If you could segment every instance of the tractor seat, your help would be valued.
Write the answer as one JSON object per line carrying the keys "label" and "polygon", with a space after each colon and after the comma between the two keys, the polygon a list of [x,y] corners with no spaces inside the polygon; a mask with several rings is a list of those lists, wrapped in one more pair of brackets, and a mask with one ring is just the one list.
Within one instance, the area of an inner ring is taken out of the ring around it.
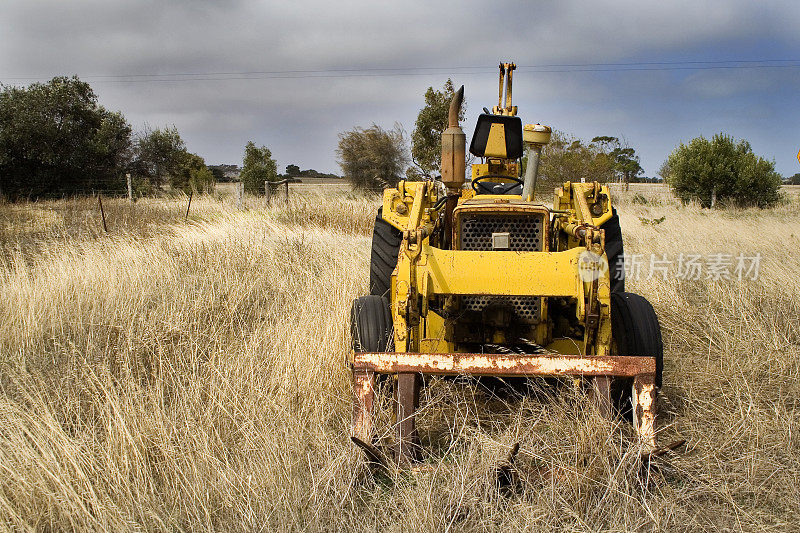
{"label": "tractor seat", "polygon": [[470,153],[478,157],[485,158],[518,159],[523,156],[523,135],[522,122],[520,117],[489,114],[480,114],[478,119],[473,137],[470,146]]}

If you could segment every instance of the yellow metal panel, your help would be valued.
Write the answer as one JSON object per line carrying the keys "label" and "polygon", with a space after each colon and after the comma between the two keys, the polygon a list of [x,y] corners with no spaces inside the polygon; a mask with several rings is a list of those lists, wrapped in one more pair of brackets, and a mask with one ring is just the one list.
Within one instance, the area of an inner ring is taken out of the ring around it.
{"label": "yellow metal panel", "polygon": [[471,176],[473,179],[480,176],[484,175],[489,174],[489,163],[476,163],[471,166]]}
{"label": "yellow metal panel", "polygon": [[598,227],[610,219],[613,215],[611,206],[610,193],[607,185],[603,185],[601,188],[601,194],[605,195],[609,198],[607,208],[601,216],[592,218],[593,224]]}
{"label": "yellow metal panel", "polygon": [[497,123],[492,123],[490,129],[484,153],[484,157],[489,157],[506,158],[507,154],[506,147],[505,129],[503,124]]}
{"label": "yellow metal panel", "polygon": [[[401,181],[396,188],[385,189],[383,193],[382,214],[383,219],[399,230],[414,229],[420,224],[420,217],[423,221],[429,218],[424,212],[423,207],[426,201],[430,203],[434,200],[435,192],[433,187],[428,188],[427,192],[422,190],[428,182],[413,182]],[[416,213],[414,210],[416,205]]]}
{"label": "yellow metal panel", "polygon": [[570,338],[554,338],[553,341],[545,347],[548,351],[560,354],[575,355],[584,355],[583,351],[584,344],[582,339],[578,340]]}
{"label": "yellow metal panel", "polygon": [[560,252],[472,251],[445,250],[423,245],[422,256],[428,259],[419,265],[417,273],[418,286],[423,286],[423,277],[428,276],[428,294],[516,295],[577,297],[582,294],[582,283],[578,275],[578,257],[583,250],[578,248]]}
{"label": "yellow metal panel", "polygon": [[[476,163],[471,165],[471,179],[473,179],[490,174],[499,174],[513,178],[519,176],[519,171],[517,163],[512,161],[506,160],[493,159],[488,163]],[[501,178],[496,179],[502,182],[508,182],[508,180]]]}
{"label": "yellow metal panel", "polygon": [[[406,228],[408,221],[408,208],[403,200],[403,196],[398,189],[386,189],[383,194],[382,215],[383,219],[396,228],[402,230]],[[401,215],[398,210],[400,204],[404,204],[405,215]]]}
{"label": "yellow metal panel", "polygon": [[453,350],[453,345],[445,340],[446,332],[446,326],[443,317],[433,311],[429,311],[424,321],[424,334],[421,339],[420,344],[420,351],[427,353],[448,352]]}

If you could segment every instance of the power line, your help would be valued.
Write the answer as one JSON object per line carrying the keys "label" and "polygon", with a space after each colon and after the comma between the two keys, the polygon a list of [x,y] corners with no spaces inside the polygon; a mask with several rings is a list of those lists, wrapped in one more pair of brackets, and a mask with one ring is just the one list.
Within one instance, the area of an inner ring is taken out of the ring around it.
{"label": "power line", "polygon": [[796,63],[800,60],[796,59],[762,59],[760,60],[716,60],[694,61],[665,61],[643,62],[611,63],[594,63],[572,64],[549,64],[525,66],[519,68],[556,67],[589,67],[612,66],[629,66],[652,65],[707,65],[730,64],[744,64],[767,63]]}
{"label": "power line", "polygon": [[[115,74],[105,74],[85,75],[86,78],[148,77],[193,76],[262,75],[333,73],[388,72],[474,70],[482,71],[496,69],[495,67],[479,66],[451,66],[449,67],[368,67],[346,68],[251,71],[216,72],[175,73]],[[799,63],[800,59],[763,59],[759,60],[723,60],[689,61],[628,62],[618,63],[584,63],[560,64],[519,65],[518,69],[558,68],[565,67],[593,67],[659,65],[711,65],[740,64],[745,67],[749,64],[768,63]],[[6,79],[33,79],[37,77],[25,76],[18,76],[14,77],[6,77]]]}
{"label": "power line", "polygon": [[[156,74],[108,74],[86,75],[82,79],[103,83],[140,83],[165,82],[288,79],[384,77],[429,76],[433,72],[463,76],[482,75],[489,71],[494,71],[495,67],[461,67],[396,67],[374,68],[363,67],[347,69],[286,70]],[[735,69],[796,68],[800,67],[800,59],[765,59],[761,60],[672,61],[615,63],[589,63],[522,65],[517,67],[518,71],[539,73],[621,72],[710,70],[715,69]],[[14,76],[4,78],[5,80],[46,81],[51,78]]]}

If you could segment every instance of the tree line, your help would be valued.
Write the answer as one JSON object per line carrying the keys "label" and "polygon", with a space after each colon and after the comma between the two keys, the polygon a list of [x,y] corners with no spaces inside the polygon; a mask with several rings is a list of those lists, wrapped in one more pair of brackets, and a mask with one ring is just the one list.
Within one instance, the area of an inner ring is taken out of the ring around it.
{"label": "tree line", "polygon": [[0,196],[12,199],[84,194],[99,191],[107,193],[123,193],[127,187],[126,174],[131,174],[135,191],[139,196],[167,186],[182,190],[206,190],[213,185],[214,179],[201,156],[188,151],[176,127],[148,128],[134,134],[131,126],[120,112],[110,111],[99,104],[97,96],[89,85],[75,77],[56,77],[46,83],[35,83],[27,87],[3,86],[0,92]]}
{"label": "tree line", "polygon": [[[189,152],[176,127],[148,128],[135,134],[123,114],[103,108],[90,85],[74,77],[56,77],[46,83],[35,83],[27,87],[2,86],[0,93],[0,198],[18,199],[98,192],[123,193],[127,187],[125,175],[131,174],[136,196],[152,194],[166,188],[187,191],[207,191],[225,177],[226,165],[208,167],[201,156]],[[336,157],[345,177],[358,189],[375,190],[394,185],[401,179],[435,179],[440,168],[440,135],[446,126],[450,100],[455,90],[449,78],[441,89],[427,88],[410,139],[399,122],[387,131],[374,123],[366,128],[356,127],[339,135]],[[744,206],[773,206],[780,198],[781,177],[774,169],[774,163],[754,154],[749,143],[720,133],[709,139],[699,137],[674,149],[658,173],[681,201],[697,201],[704,206],[712,206],[719,202]],[[627,183],[646,180],[636,150],[618,137],[600,135],[586,141],[556,130],[540,161],[539,192],[545,194],[564,181],[580,179]],[[288,178],[331,176],[289,164],[281,175],[270,150],[251,141],[245,147],[243,165],[239,177],[248,193],[263,194],[265,182]],[[796,174],[787,183],[800,183]],[[462,107],[462,120],[466,112],[466,102]]]}
{"label": "tree line", "polygon": [[[0,199],[30,199],[95,193],[120,194],[127,192],[127,175],[131,176],[133,192],[136,197],[154,194],[165,189],[204,192],[211,191],[217,181],[226,181],[226,172],[240,169],[234,165],[207,166],[202,156],[189,151],[176,126],[153,128],[147,126],[136,134],[121,112],[110,111],[99,104],[97,96],[89,84],[76,77],[56,77],[45,83],[34,83],[26,87],[3,86],[0,91]],[[281,179],[270,150],[251,141],[245,147],[243,164],[238,179],[244,182],[247,192],[264,194],[264,181],[275,181]],[[313,170],[300,171],[296,165],[289,165],[286,173],[298,176],[315,176],[324,175]]]}
{"label": "tree line", "polygon": [[[780,200],[781,177],[774,169],[774,162],[754,154],[749,143],[721,133],[709,140],[701,137],[676,147],[661,167],[658,178],[645,178],[636,150],[618,137],[599,135],[587,142],[561,131],[554,131],[550,142],[541,155],[537,193],[546,194],[565,181],[584,179],[592,181],[625,183],[658,181],[668,184],[676,196],[684,202],[696,201],[705,207],[714,206],[717,202],[742,206],[769,207]],[[400,179],[435,179],[439,172],[441,134],[446,127],[450,100],[454,93],[454,84],[449,78],[440,91],[430,86],[423,96],[424,104],[418,114],[410,140],[410,153],[407,147],[408,139],[402,126],[398,122],[388,131],[373,123],[369,128],[356,127],[340,134],[336,156],[344,176],[357,189],[377,190],[396,185]],[[795,174],[788,183],[800,182],[800,174]],[[526,162],[524,157],[520,165],[524,172]],[[468,153],[467,170],[472,161]],[[461,120],[467,107],[464,102]]]}

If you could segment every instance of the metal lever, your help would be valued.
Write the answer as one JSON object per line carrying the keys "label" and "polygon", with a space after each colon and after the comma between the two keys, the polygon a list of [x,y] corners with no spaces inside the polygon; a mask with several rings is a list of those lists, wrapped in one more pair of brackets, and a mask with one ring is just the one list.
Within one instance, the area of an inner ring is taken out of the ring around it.
{"label": "metal lever", "polygon": [[517,107],[512,105],[512,86],[513,72],[516,68],[515,63],[501,63],[499,66],[499,88],[498,105],[492,109],[492,113],[496,115],[516,116],[517,112]]}

